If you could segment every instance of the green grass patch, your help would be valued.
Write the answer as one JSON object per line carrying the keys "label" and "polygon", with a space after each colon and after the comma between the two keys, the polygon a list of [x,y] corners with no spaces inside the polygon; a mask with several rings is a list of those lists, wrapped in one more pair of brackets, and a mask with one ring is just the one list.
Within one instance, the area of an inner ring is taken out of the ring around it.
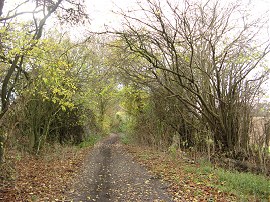
{"label": "green grass patch", "polygon": [[94,145],[103,137],[99,134],[93,134],[92,136],[92,134],[87,138],[88,139],[84,141],[79,144],[79,147],[82,148],[89,147]]}
{"label": "green grass patch", "polygon": [[219,180],[224,185],[218,185],[219,189],[227,192],[231,192],[239,196],[243,199],[247,199],[250,197],[248,196],[253,196],[258,199],[260,199],[264,201],[268,201],[269,198],[270,200],[270,183],[269,179],[268,179],[263,176],[259,175],[255,175],[251,173],[242,173],[235,171],[226,171],[222,169],[218,169],[214,171],[216,175],[217,175]]}
{"label": "green grass patch", "polygon": [[217,188],[221,191],[229,193],[232,193],[238,197],[240,201],[248,201],[252,198],[255,200],[266,201],[270,200],[270,180],[265,177],[266,176],[251,174],[253,173],[244,173],[236,171],[228,171],[221,168],[215,168],[209,163],[202,163],[199,167],[185,166],[184,170],[189,173],[193,173],[198,176],[197,181],[204,182],[208,181],[209,185]]}

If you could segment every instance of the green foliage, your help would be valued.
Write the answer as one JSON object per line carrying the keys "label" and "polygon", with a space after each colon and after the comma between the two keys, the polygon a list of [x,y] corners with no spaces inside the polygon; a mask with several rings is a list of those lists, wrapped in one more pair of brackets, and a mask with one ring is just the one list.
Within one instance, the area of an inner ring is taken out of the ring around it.
{"label": "green foliage", "polygon": [[136,124],[136,119],[132,117],[129,117],[123,121],[120,127],[120,132],[126,133],[130,135],[134,134],[134,131],[135,133],[137,122]]}
{"label": "green foliage", "polygon": [[[3,127],[8,136],[11,136],[18,131],[29,143],[29,147],[37,153],[44,144],[48,141],[58,141],[62,135],[63,130],[71,129],[76,126],[79,134],[82,130],[82,126],[79,115],[75,112],[79,106],[74,100],[77,92],[79,83],[77,74],[80,67],[68,57],[67,53],[72,49],[75,44],[61,34],[48,29],[47,38],[42,38],[43,29],[46,22],[55,11],[62,10],[57,17],[70,22],[74,20],[78,23],[83,19],[87,18],[82,4],[74,2],[66,9],[66,5],[60,5],[61,1],[49,8],[46,5],[36,4],[27,1],[16,4],[6,2],[9,6],[5,4],[4,8],[11,9],[7,12],[7,16],[1,16],[0,41],[0,66],[1,94],[0,99],[1,103],[1,128]],[[25,8],[28,6],[33,7],[33,18],[25,18],[25,14],[30,12],[22,12],[21,8]],[[3,156],[2,147],[0,147],[0,162]],[[4,142],[0,139],[0,145],[4,147]],[[77,8],[70,13],[70,7]],[[67,13],[68,19],[64,18]],[[72,139],[80,139],[74,138],[75,132]]]}
{"label": "green foliage", "polygon": [[79,147],[82,148],[89,147],[95,145],[102,137],[102,135],[98,134],[90,134],[87,139],[79,144]]}
{"label": "green foliage", "polygon": [[153,97],[151,93],[145,89],[143,90],[131,85],[128,85],[123,87],[120,93],[121,95],[121,100],[120,104],[123,111],[121,115],[121,120],[120,131],[130,136],[135,141],[138,143],[156,147],[157,148],[162,149],[167,148],[171,145],[172,137],[174,133],[166,124],[161,116],[158,115],[158,113],[166,113],[163,108],[156,107],[157,100]]}
{"label": "green foliage", "polygon": [[74,69],[72,65],[63,57],[61,57],[62,53],[67,47],[62,44],[55,43],[53,39],[47,39],[40,42],[40,48],[37,47],[33,50],[32,59],[30,59],[35,61],[32,65],[33,70],[32,71],[33,82],[30,88],[23,92],[35,95],[37,94],[41,96],[43,100],[49,100],[53,102],[58,104],[63,111],[69,108],[75,107],[72,99],[75,94],[77,89],[76,85],[77,79],[74,74]]}
{"label": "green foliage", "polygon": [[[76,95],[77,86],[77,79],[75,76],[74,64],[70,63],[66,58],[62,57],[64,51],[69,48],[67,44],[56,43],[54,38],[41,40],[31,51],[31,58],[26,58],[24,61],[30,68],[31,81],[27,87],[17,91],[23,101],[21,104],[21,115],[25,117],[20,119],[20,128],[23,134],[29,137],[29,147],[38,153],[46,141],[58,141],[62,143],[66,141],[71,141],[78,144],[82,139],[82,131],[80,124],[79,114],[75,114],[78,107],[73,99]],[[75,133],[70,136],[69,132]],[[76,126],[76,130],[72,129]]]}
{"label": "green foliage", "polygon": [[[117,91],[116,87],[117,85],[113,77],[109,78],[107,70],[101,59],[101,51],[94,48],[96,42],[80,45],[71,42],[69,38],[61,36],[57,33],[44,39],[35,42],[35,46],[31,47],[25,55],[22,65],[27,71],[29,81],[19,80],[15,91],[18,104],[14,114],[14,126],[16,122],[16,130],[19,130],[21,135],[26,140],[23,144],[29,150],[38,153],[42,147],[54,142],[78,144],[86,138],[87,140],[87,134],[99,133],[108,134],[111,129],[113,113],[115,109],[109,105],[116,105],[115,98]],[[60,42],[57,37],[61,37]]]}
{"label": "green foliage", "polygon": [[135,116],[142,112],[142,111],[145,106],[147,99],[148,95],[149,96],[147,92],[136,88],[132,86],[125,86],[120,92],[120,96],[122,96],[121,102],[121,106],[130,114],[134,116]]}

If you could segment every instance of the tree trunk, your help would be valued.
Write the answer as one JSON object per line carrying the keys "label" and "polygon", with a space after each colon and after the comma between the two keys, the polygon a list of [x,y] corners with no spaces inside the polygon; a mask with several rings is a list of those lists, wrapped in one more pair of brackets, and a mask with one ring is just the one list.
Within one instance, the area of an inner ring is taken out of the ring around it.
{"label": "tree trunk", "polygon": [[1,117],[4,116],[5,112],[8,110],[9,100],[9,91],[10,93],[12,89],[9,89],[8,86],[11,78],[16,69],[18,61],[19,61],[20,56],[17,55],[11,65],[4,79],[2,84],[1,95]]}
{"label": "tree trunk", "polygon": [[4,5],[4,0],[0,0],[0,16],[1,16],[3,12],[2,13]]}
{"label": "tree trunk", "polygon": [[0,166],[4,161],[4,143],[6,138],[5,137],[5,136],[1,130],[0,135]]}

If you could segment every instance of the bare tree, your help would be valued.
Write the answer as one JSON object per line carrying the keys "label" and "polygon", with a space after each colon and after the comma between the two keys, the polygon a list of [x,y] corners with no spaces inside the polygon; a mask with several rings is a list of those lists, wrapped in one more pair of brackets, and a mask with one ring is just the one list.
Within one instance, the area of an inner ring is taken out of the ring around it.
{"label": "bare tree", "polygon": [[147,5],[145,3],[140,4],[140,14],[131,12],[121,13],[125,20],[125,30],[117,32],[131,52],[147,61],[146,65],[139,69],[129,72],[152,78],[172,96],[176,97],[181,104],[184,122],[199,121],[202,130],[208,130],[208,138],[212,139],[220,150],[236,155],[241,151],[246,151],[247,147],[250,118],[250,109],[253,98],[257,96],[261,85],[269,73],[263,62],[270,49],[269,41],[261,41],[257,35],[263,31],[266,19],[249,20],[247,13],[238,5],[221,5],[221,1],[202,3],[192,3],[186,0],[174,5],[168,1],[164,6],[159,1],[146,0]]}

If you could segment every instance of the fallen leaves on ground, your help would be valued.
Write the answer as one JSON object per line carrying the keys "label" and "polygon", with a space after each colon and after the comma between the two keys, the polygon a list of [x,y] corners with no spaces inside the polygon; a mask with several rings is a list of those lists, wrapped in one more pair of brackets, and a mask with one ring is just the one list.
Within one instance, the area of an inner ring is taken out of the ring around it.
{"label": "fallen leaves on ground", "polygon": [[159,152],[149,148],[144,148],[136,146],[129,146],[131,145],[125,147],[136,159],[138,161],[145,166],[158,177],[170,183],[169,190],[174,197],[174,201],[236,201],[236,198],[231,194],[222,192],[215,188],[214,184],[218,183],[215,175],[209,175],[199,174],[195,172],[193,173],[186,169],[189,168],[196,169],[199,165],[192,162],[188,162],[180,158],[175,159],[167,153]]}
{"label": "fallen leaves on ground", "polygon": [[0,184],[0,201],[53,201],[62,200],[65,192],[67,188],[71,183],[71,179],[75,177],[83,164],[85,156],[89,153],[89,148],[78,149],[74,147],[67,147],[56,151],[52,151],[44,156],[38,157],[30,155],[25,155],[19,159],[15,161],[15,166],[14,173],[12,178],[8,180],[2,180],[3,185]]}

